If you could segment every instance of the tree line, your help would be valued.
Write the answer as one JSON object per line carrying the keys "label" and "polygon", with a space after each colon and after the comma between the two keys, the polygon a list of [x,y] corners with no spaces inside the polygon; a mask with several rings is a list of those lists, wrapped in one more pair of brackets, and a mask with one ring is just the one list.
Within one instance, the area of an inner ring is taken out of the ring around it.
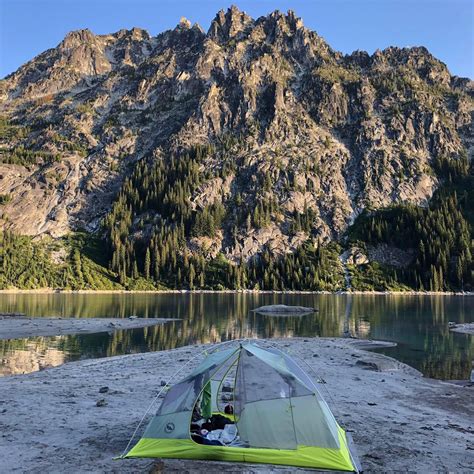
{"label": "tree line", "polygon": [[[336,290],[343,287],[342,272],[334,246],[328,248],[313,241],[288,254],[281,256],[272,254],[268,249],[246,262],[242,261],[230,262],[221,253],[214,259],[205,258],[201,253],[189,251],[188,242],[194,237],[215,237],[217,232],[229,232],[225,235],[234,245],[239,226],[246,226],[248,230],[268,226],[279,208],[277,198],[268,195],[272,185],[270,178],[261,176],[261,193],[255,196],[253,210],[238,192],[225,203],[218,202],[202,207],[192,205],[191,196],[204,183],[211,178],[232,172],[236,169],[224,161],[222,168],[212,172],[202,166],[205,156],[216,151],[211,147],[198,146],[177,154],[144,160],[137,164],[132,174],[125,182],[111,211],[103,222],[110,250],[110,269],[117,274],[122,285],[129,285],[131,280],[143,279],[159,286],[188,289],[227,289],[300,290]],[[311,231],[311,224],[315,217],[314,212],[305,206],[304,213],[294,213],[290,232]]]}
{"label": "tree line", "polygon": [[397,272],[397,280],[419,290],[444,291],[459,289],[472,290],[474,284],[472,220],[474,207],[474,186],[473,169],[464,153],[456,158],[439,157],[435,161],[434,166],[444,183],[434,195],[428,207],[421,207],[413,205],[400,205],[373,212],[367,212],[360,216],[350,232],[351,240],[359,240],[370,244],[385,243],[404,249],[414,249],[415,257],[411,265]]}

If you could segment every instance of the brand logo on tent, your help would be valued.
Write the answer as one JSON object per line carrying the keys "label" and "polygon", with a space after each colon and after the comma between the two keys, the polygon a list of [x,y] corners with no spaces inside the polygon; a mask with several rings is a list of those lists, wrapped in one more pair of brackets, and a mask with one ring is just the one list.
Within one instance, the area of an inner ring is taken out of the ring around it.
{"label": "brand logo on tent", "polygon": [[165,427],[165,431],[168,433],[172,433],[170,432],[174,431],[175,427],[174,423],[170,422],[168,422]]}

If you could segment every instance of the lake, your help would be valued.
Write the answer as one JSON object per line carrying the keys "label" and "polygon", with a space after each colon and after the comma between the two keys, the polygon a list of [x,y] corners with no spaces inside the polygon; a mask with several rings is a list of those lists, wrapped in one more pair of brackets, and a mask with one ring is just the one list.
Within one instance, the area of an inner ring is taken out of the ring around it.
{"label": "lake", "polygon": [[[0,341],[0,375],[30,372],[74,360],[168,349],[190,344],[216,342],[239,338],[255,338],[337,336],[349,333],[353,336],[398,342],[398,347],[377,350],[419,369],[425,376],[443,379],[465,379],[469,377],[474,356],[474,336],[449,332],[448,321],[474,322],[474,296],[329,295],[301,294],[247,294],[239,293],[201,294],[143,294],[0,294],[0,312],[20,312],[32,317],[126,317],[130,316],[176,318],[181,320],[160,326],[96,334],[33,338]],[[307,316],[289,317],[272,317],[255,314],[249,310],[265,304],[283,304],[319,307],[319,312]]]}

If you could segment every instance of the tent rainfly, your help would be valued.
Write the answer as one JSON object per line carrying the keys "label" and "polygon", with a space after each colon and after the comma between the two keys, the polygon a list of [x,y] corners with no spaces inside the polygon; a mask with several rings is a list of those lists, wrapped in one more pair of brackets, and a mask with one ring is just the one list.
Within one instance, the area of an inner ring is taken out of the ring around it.
{"label": "tent rainfly", "polygon": [[[351,438],[338,424],[315,384],[293,359],[278,349],[264,347],[245,341],[236,347],[217,350],[208,355],[192,373],[171,387],[138,443],[123,458],[173,458],[273,464],[344,471],[360,472],[360,465],[352,447]],[[221,423],[220,429],[213,429],[213,418]]]}

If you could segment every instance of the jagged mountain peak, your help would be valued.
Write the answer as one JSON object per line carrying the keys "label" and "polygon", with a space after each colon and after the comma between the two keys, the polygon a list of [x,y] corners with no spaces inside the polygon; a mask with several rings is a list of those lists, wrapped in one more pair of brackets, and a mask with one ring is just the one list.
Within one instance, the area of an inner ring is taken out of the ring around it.
{"label": "jagged mountain peak", "polygon": [[232,5],[225,13],[224,10],[220,10],[212,21],[207,34],[207,37],[217,42],[227,42],[241,33],[244,32],[247,27],[253,24],[253,19],[244,12],[240,11],[238,7]]}
{"label": "jagged mountain peak", "polygon": [[191,28],[191,22],[185,17],[181,17],[178,26],[180,28],[187,29]]}
{"label": "jagged mountain peak", "polygon": [[122,29],[112,35],[118,39],[129,39],[138,41],[141,40],[148,40],[152,37],[147,30],[141,28],[135,27],[130,28],[132,29]]}
{"label": "jagged mountain peak", "polygon": [[[249,258],[269,246],[282,254],[309,239],[339,239],[353,219],[367,207],[375,208],[403,201],[426,204],[439,184],[433,165],[441,156],[454,160],[466,153],[472,155],[472,99],[468,96],[469,82],[451,77],[444,65],[423,48],[390,48],[370,54],[359,50],[347,56],[332,50],[322,37],[309,30],[293,12],[275,12],[255,20],[236,7],[217,13],[207,33],[184,18],[177,27],[153,37],[139,28],[98,36],[86,29],[70,33],[59,46],[45,52],[2,81],[0,113],[22,130],[3,146],[9,161],[0,165],[0,194],[12,194],[12,199],[2,206],[3,224],[24,233],[61,235],[79,227],[96,230],[117,196],[118,190],[137,162],[154,163],[173,154],[189,153],[200,147],[210,148],[197,170],[199,184],[185,199],[195,213],[218,202],[229,212],[213,242],[190,239],[189,247],[220,252],[235,260]],[[248,215],[265,204],[265,229],[247,226]],[[305,232],[294,233],[293,219],[305,212]],[[156,219],[137,211],[136,222]]]}
{"label": "jagged mountain peak", "polygon": [[159,36],[172,34],[173,32],[178,33],[182,33],[185,35],[182,37],[187,37],[186,33],[190,33],[190,38],[204,37],[205,33],[202,27],[197,22],[193,24],[190,20],[185,17],[181,17],[179,22],[176,27],[172,30],[165,31],[165,32],[157,36]]}
{"label": "jagged mountain peak", "polygon": [[63,40],[58,46],[58,48],[64,50],[68,50],[79,46],[85,44],[93,42],[96,38],[96,35],[90,30],[86,28],[86,29],[75,30],[68,33]]}
{"label": "jagged mountain peak", "polygon": [[262,17],[276,21],[282,21],[287,22],[292,25],[295,29],[298,28],[303,27],[303,20],[299,17],[298,17],[294,11],[290,9],[285,13],[277,9],[272,11],[269,15]]}

